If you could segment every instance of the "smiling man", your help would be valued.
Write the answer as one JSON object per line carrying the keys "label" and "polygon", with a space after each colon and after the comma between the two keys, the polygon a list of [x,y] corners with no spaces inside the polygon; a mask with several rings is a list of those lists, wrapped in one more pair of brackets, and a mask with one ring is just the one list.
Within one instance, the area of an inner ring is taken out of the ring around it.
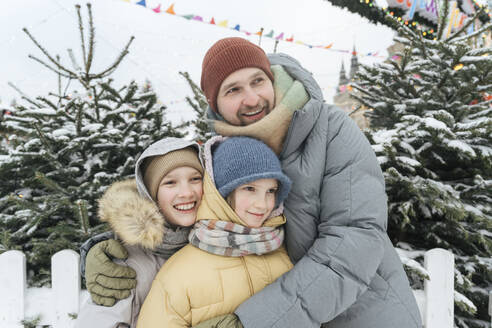
{"label": "smiling man", "polygon": [[416,328],[422,326],[419,312],[401,263],[386,233],[387,217],[386,197],[383,176],[370,144],[352,120],[340,110],[325,103],[320,89],[311,74],[294,59],[284,54],[266,55],[261,48],[242,38],[227,38],[218,41],[206,53],[202,66],[201,86],[210,106],[208,113],[215,133],[226,136],[247,135],[261,140],[274,149],[281,161],[283,170],[293,181],[291,192],[284,203],[287,220],[285,243],[295,267],[241,305],[232,316],[218,318],[199,327],[244,327],[248,328],[271,327],[319,327],[354,328],[376,327],[381,328]]}
{"label": "smiling man", "polygon": [[248,125],[259,120],[271,112],[274,102],[273,84],[268,82],[269,78],[265,72],[258,68],[244,68],[233,73],[225,79],[220,88],[217,97],[217,107],[223,108],[222,114],[225,120],[235,125]]}

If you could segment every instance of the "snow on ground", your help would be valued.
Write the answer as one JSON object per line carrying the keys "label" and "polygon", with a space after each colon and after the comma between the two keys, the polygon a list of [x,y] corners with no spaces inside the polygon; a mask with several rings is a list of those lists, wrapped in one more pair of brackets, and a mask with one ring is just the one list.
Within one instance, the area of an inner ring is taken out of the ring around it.
{"label": "snow on ground", "polygon": [[[118,84],[126,84],[133,79],[142,82],[148,79],[152,82],[162,102],[168,106],[171,120],[178,122],[191,116],[193,111],[184,101],[184,97],[191,94],[186,81],[179,75],[178,71],[188,71],[194,81],[199,82],[202,58],[208,48],[218,39],[230,36],[241,36],[258,43],[258,36],[249,36],[231,29],[238,23],[243,29],[254,33],[263,27],[266,33],[273,29],[276,36],[284,31],[284,38],[291,38],[315,45],[327,45],[333,43],[332,49],[352,50],[354,42],[359,53],[379,52],[380,57],[365,56],[360,58],[361,62],[369,64],[384,60],[386,49],[392,42],[394,31],[380,25],[369,24],[367,20],[322,0],[241,0],[179,0],[171,1],[147,0],[147,8],[135,4],[138,0],[91,0],[96,30],[95,71],[100,71],[113,62],[132,34],[136,37],[130,49],[130,53],[113,76]],[[43,58],[41,53],[21,30],[25,26],[51,54],[61,54],[63,64],[71,66],[66,48],[72,48],[76,58],[82,58],[74,4],[81,3],[84,17],[86,17],[85,1],[69,0],[17,0],[13,1],[1,1],[0,40],[4,50],[0,54],[0,107],[7,107],[14,97],[19,98],[18,93],[8,85],[9,80],[31,97],[57,89],[57,77],[47,69],[27,57],[28,53]],[[293,43],[279,42],[278,51],[292,55],[314,74],[329,102],[334,94],[342,60],[349,67],[351,54],[322,49],[311,48]],[[202,16],[207,23],[213,16],[216,22],[228,20],[228,29],[163,13],[173,3],[177,15],[192,14]],[[274,52],[274,39],[263,37],[261,45],[266,52]],[[156,14],[151,10],[161,5],[162,13]]]}

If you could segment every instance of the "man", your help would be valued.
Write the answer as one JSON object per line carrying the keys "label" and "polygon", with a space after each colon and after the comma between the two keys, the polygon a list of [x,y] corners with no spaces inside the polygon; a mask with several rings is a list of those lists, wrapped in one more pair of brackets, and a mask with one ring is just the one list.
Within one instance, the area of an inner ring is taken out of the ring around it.
{"label": "man", "polygon": [[375,156],[367,140],[352,120],[340,110],[324,103],[320,88],[309,73],[295,59],[283,54],[266,55],[261,48],[242,38],[228,38],[217,41],[209,50],[203,59],[201,85],[210,107],[208,112],[214,132],[225,136],[244,135],[260,139],[270,146],[280,158],[284,172],[292,179],[292,189],[284,204],[286,220],[286,247],[295,267],[238,307],[234,315],[216,319],[208,327],[319,327],[323,322],[325,327],[356,328],[368,327],[387,328],[413,328],[422,326],[418,309],[400,261],[386,233],[387,216],[386,197],[383,177]]}

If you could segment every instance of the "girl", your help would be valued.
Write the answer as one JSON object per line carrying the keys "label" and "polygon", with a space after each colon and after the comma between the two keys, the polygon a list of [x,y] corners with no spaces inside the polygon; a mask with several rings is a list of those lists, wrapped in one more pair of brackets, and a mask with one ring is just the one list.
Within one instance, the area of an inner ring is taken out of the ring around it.
{"label": "girl", "polygon": [[284,236],[282,226],[285,222],[280,204],[287,196],[291,183],[289,179],[281,170],[280,163],[273,151],[260,141],[246,137],[223,138],[215,137],[205,144],[205,155],[206,171],[204,177],[204,194],[197,216],[197,222],[189,235],[190,243],[174,255],[166,262],[157,275],[140,313],[137,326],[142,328],[163,327],[169,328],[180,327],[191,327],[214,317],[234,312],[237,306],[290,269],[292,265],[282,244]]}
{"label": "girl", "polygon": [[[121,296],[122,300],[110,307],[95,304],[113,305],[114,301],[99,285],[111,285],[106,276],[92,271],[88,261],[86,274],[87,287],[94,302],[89,301],[82,306],[77,321],[76,327],[95,327],[102,328],[135,327],[141,305],[150,288],[153,279],[164,262],[174,253],[188,243],[188,236],[191,227],[195,222],[197,212],[202,196],[202,178],[203,170],[200,158],[200,147],[196,143],[176,138],[166,138],[151,145],[142,154],[136,162],[135,179],[114,183],[99,201],[99,216],[102,221],[107,221],[118,238],[125,246],[113,239],[102,241],[90,249],[87,259],[92,261],[103,258],[112,263],[108,257],[88,256],[99,247],[112,248],[109,254],[121,254],[120,258],[128,257],[123,263],[131,268],[114,265],[115,272],[124,269],[135,270],[138,282],[131,292],[130,297]],[[118,289],[118,284],[125,284],[124,279],[120,279],[113,288]]]}

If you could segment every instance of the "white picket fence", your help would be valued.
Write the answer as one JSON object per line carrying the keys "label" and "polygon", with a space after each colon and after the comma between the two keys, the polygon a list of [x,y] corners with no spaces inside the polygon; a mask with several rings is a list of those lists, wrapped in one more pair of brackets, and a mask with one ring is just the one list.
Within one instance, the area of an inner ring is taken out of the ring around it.
{"label": "white picket fence", "polygon": [[[21,321],[38,316],[42,317],[38,325],[50,325],[54,328],[69,328],[74,327],[75,319],[83,300],[87,297],[87,291],[80,289],[79,254],[71,250],[64,250],[55,254],[52,258],[52,288],[26,288],[26,262],[25,255],[19,251],[8,251],[0,255],[0,328],[23,328]],[[452,328],[454,312],[454,255],[448,251],[441,249],[433,249],[426,252],[424,266],[430,275],[430,280],[425,282],[424,291],[414,291],[420,310],[426,328]]]}

